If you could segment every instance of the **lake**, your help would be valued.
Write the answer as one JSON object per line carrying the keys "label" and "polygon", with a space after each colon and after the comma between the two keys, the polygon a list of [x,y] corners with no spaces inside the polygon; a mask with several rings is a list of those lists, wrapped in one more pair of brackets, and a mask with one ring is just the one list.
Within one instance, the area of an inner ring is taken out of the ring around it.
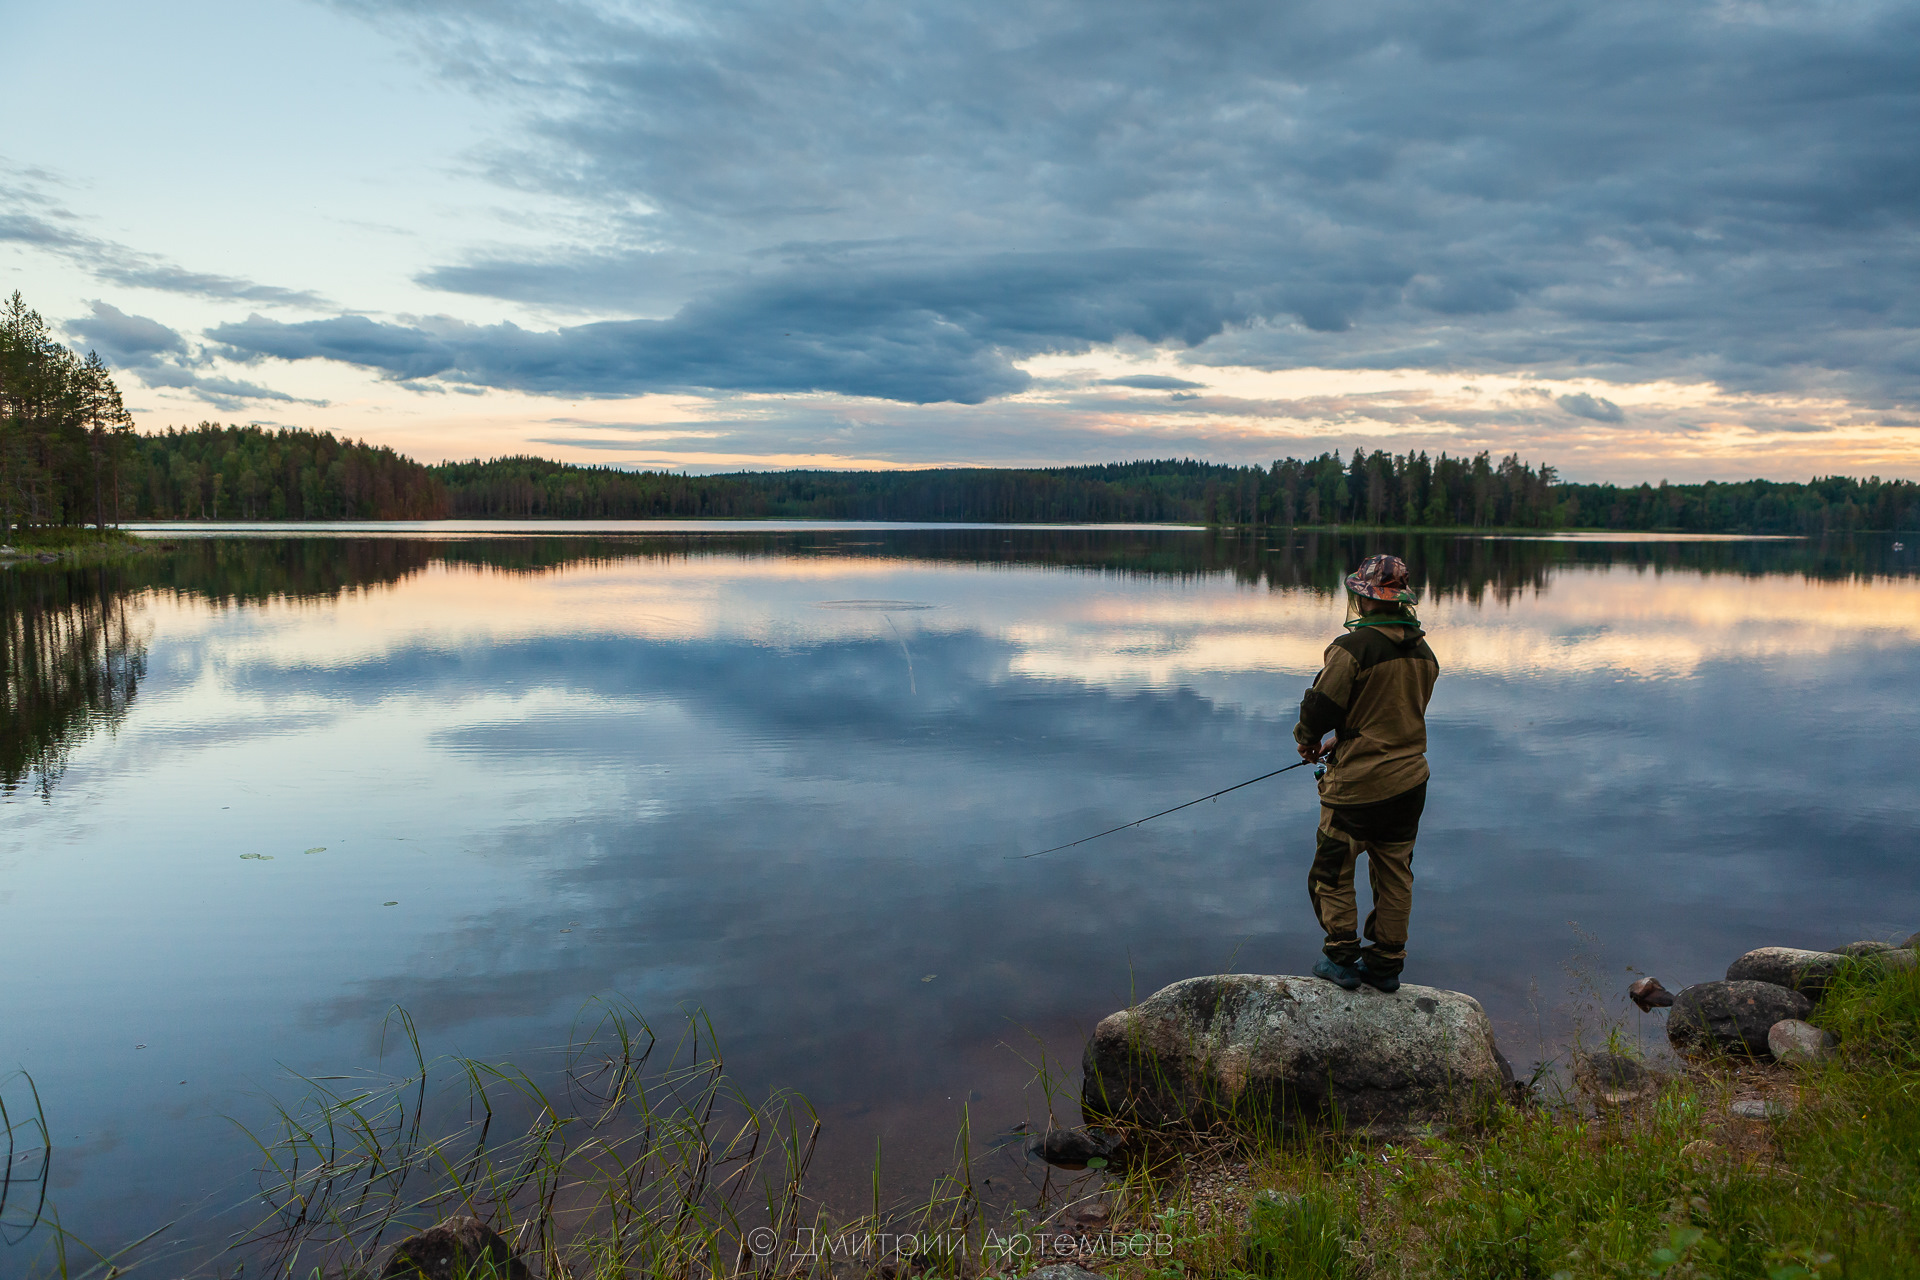
{"label": "lake", "polygon": [[[349,1073],[393,1054],[389,1011],[410,1014],[426,1052],[511,1062],[563,1041],[591,999],[622,997],[663,1029],[704,1009],[740,1081],[803,1092],[821,1114],[820,1193],[861,1201],[878,1139],[886,1177],[907,1186],[946,1166],[963,1112],[980,1134],[1032,1119],[1039,1056],[1072,1074],[1097,1019],[1175,979],[1222,970],[1304,974],[1320,946],[1304,887],[1317,806],[1306,769],[1070,851],[1022,857],[1286,764],[1299,698],[1343,616],[1340,574],[1377,550],[1410,560],[1442,674],[1430,715],[1433,782],[1419,845],[1407,979],[1475,994],[1520,1070],[1560,1052],[1577,1021],[1659,1038],[1623,1001],[1632,968],[1679,989],[1759,944],[1826,947],[1920,930],[1920,540],[1517,539],[1128,529],[691,526],[662,529],[490,525],[454,528],[148,531],[173,549],[98,570],[19,566],[1,572],[8,719],[0,743],[0,1073],[30,1073],[55,1142],[48,1191],[69,1231],[108,1247],[172,1221],[183,1251],[210,1252],[247,1196],[257,1155],[228,1119],[259,1125],[300,1074]],[[13,1273],[46,1242],[44,1230],[0,1247],[0,1272]],[[14,1118],[33,1107],[22,1076],[0,1086]]]}

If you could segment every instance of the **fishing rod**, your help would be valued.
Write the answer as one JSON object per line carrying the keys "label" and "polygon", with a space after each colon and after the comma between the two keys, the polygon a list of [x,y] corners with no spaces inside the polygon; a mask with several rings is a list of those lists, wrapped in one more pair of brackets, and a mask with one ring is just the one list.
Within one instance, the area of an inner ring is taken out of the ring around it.
{"label": "fishing rod", "polygon": [[1317,763],[1315,759],[1304,759],[1298,762],[1148,816],[1066,844],[1026,855],[1009,855],[1009,860],[1026,860],[1077,846],[1142,824],[1229,793],[1304,766],[1311,763]]}

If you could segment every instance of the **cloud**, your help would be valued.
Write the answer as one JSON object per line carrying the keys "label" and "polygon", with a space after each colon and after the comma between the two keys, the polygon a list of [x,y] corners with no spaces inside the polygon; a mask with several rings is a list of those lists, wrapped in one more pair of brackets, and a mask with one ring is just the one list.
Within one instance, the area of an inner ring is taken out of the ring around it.
{"label": "cloud", "polygon": [[253,403],[263,401],[324,407],[327,400],[304,399],[259,384],[218,375],[202,373],[180,364],[155,363],[135,368],[134,373],[150,387],[189,390],[216,408],[226,412],[238,411]]}
{"label": "cloud", "polygon": [[1622,409],[1612,401],[1585,393],[1574,393],[1557,397],[1555,402],[1567,412],[1576,416],[1600,422],[1617,423],[1626,420]]}
{"label": "cloud", "polygon": [[[1036,6],[993,0],[956,12],[884,11],[832,0],[662,0],[638,10],[578,1],[530,10],[429,0],[342,5],[414,40],[447,78],[523,110],[523,136],[491,157],[501,181],[567,196],[608,226],[601,242],[457,256],[416,276],[454,294],[633,317],[535,335],[501,326],[384,338],[423,346],[387,373],[574,394],[675,387],[842,392],[914,402],[975,402],[1023,390],[1013,360],[1112,342],[1187,349],[1195,364],[1530,372],[1544,377],[1714,381],[1732,390],[1831,390],[1905,405],[1920,397],[1920,184],[1908,159],[1920,143],[1910,69],[1920,50],[1920,11],[1860,0],[1803,11],[1781,6],[1500,0],[1172,7],[1140,0]],[[296,335],[240,328],[233,344],[295,345]]]}
{"label": "cloud", "polygon": [[46,252],[67,260],[103,283],[227,301],[246,301],[265,305],[319,309],[331,305],[325,297],[313,291],[288,289],[234,277],[186,270],[160,257],[85,232],[81,218],[56,202],[43,189],[45,176],[35,171],[0,171],[0,242],[9,242]]}
{"label": "cloud", "polygon": [[1203,388],[1205,384],[1166,375],[1130,375],[1099,380],[1097,385],[1116,386],[1145,390],[1186,391]]}
{"label": "cloud", "polygon": [[508,323],[481,327],[443,318],[398,325],[354,315],[288,324],[261,316],[212,328],[206,335],[241,356],[332,360],[373,368],[401,380],[431,378],[551,394],[625,395],[690,388],[758,392],[830,392],[913,403],[978,403],[1024,390],[1032,381],[1013,361],[1052,350],[1079,350],[1131,336],[1169,345],[1194,345],[1261,311],[1262,300],[1232,286],[1226,266],[1184,253],[1103,250],[1052,254],[1006,254],[955,261],[906,261],[835,255],[822,262],[793,263],[699,298],[668,319],[597,322],[540,333]]}
{"label": "cloud", "polygon": [[207,372],[212,361],[205,352],[192,350],[182,334],[146,316],[131,315],[97,299],[91,303],[91,316],[66,322],[65,330],[102,355],[114,369],[130,372],[150,388],[188,389],[217,409],[232,412],[259,401],[324,406],[327,401],[302,399],[259,384]]}
{"label": "cloud", "polygon": [[185,352],[186,343],[179,333],[147,317],[130,315],[106,303],[96,300],[91,303],[92,317],[68,322],[66,328],[87,345],[97,350],[113,365],[134,366],[151,363],[158,355]]}

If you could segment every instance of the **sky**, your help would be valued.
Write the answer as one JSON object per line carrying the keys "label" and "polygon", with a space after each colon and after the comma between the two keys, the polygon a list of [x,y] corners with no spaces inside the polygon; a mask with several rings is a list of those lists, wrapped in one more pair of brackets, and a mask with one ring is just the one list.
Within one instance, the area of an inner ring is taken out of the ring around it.
{"label": "sky", "polygon": [[1251,463],[1353,447],[1519,455],[1585,481],[1920,474],[1920,5],[1874,1],[1307,0],[1184,4],[1062,0],[901,5],[855,1],[190,0],[47,5],[0,0],[0,65],[10,103],[0,142],[0,289],[21,291],[67,341],[109,360],[144,431],[210,420],[322,428],[433,460],[528,452],[583,462],[682,469],[1057,464],[1173,456]]}

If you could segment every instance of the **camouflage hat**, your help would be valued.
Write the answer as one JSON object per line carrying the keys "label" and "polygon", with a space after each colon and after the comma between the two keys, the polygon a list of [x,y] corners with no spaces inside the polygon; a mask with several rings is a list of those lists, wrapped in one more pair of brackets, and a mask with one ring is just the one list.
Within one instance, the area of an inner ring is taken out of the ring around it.
{"label": "camouflage hat", "polygon": [[1416,601],[1417,595],[1410,585],[1408,567],[1403,561],[1393,555],[1376,555],[1365,560],[1345,580],[1346,589],[1353,594],[1377,600],[1411,604]]}

